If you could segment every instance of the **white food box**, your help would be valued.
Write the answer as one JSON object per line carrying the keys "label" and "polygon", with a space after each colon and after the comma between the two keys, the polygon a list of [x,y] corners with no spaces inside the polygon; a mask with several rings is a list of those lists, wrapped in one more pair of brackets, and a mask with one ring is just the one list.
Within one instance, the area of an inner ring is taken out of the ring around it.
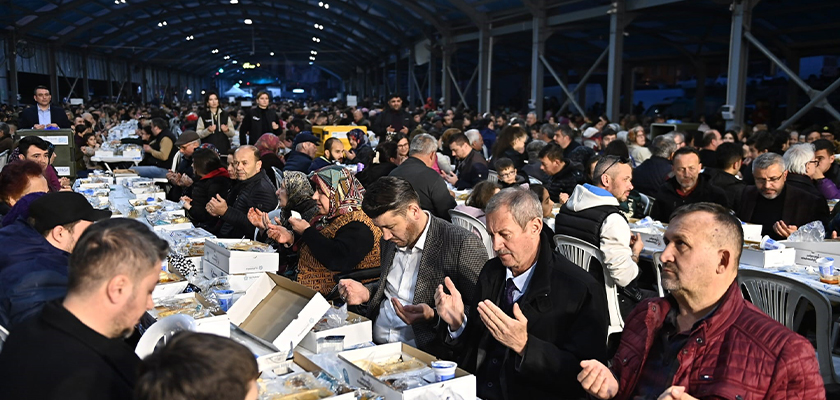
{"label": "white food box", "polygon": [[[213,315],[209,317],[196,319],[196,331],[202,333],[207,333],[214,334],[225,337],[230,337],[230,320],[229,316],[219,309],[215,311],[211,311]],[[171,297],[154,299],[155,304],[158,305],[162,301],[168,299],[179,299],[194,298],[207,309],[212,309],[209,302],[201,295],[196,293],[183,293]],[[158,312],[155,308],[149,312],[157,319]]]}
{"label": "white food box", "polygon": [[786,247],[794,249],[796,253],[795,262],[798,265],[813,266],[818,267],[816,260],[823,257],[827,257],[834,258],[835,262],[835,268],[840,267],[840,241],[836,240],[827,240],[822,242],[799,242],[781,241]]}
{"label": "white food box", "polygon": [[755,224],[747,223],[742,223],[742,227],[744,235],[744,240],[752,242],[760,243],[762,239],[762,234],[761,234],[763,226]]}
{"label": "white food box", "polygon": [[110,150],[96,150],[94,156],[95,157],[103,158],[107,158],[114,157],[114,152]]}
{"label": "white food box", "polygon": [[348,323],[353,320],[361,319],[361,321],[336,328],[319,331],[318,332],[312,331],[308,333],[300,343],[299,346],[313,353],[319,353],[317,344],[319,339],[331,336],[344,336],[343,347],[348,348],[364,343],[372,342],[372,321],[362,316],[348,311]]}
{"label": "white food box", "polygon": [[[631,232],[634,234],[639,233],[644,244],[644,250],[651,253],[660,251],[664,251],[666,246],[664,242],[664,233],[654,228],[631,228]],[[657,233],[651,233],[655,231]]]}
{"label": "white food box", "polygon": [[241,274],[228,274],[221,269],[208,262],[203,264],[202,267],[205,278],[211,279],[223,276],[227,276],[227,280],[232,291],[239,292],[246,292],[254,282],[264,275],[263,273]]}
{"label": "white food box", "polygon": [[162,192],[147,192],[133,193],[135,199],[140,199],[145,200],[150,197],[155,199],[157,201],[162,201],[166,199],[166,195],[165,192],[160,191]]}
{"label": "white food box", "polygon": [[133,150],[123,150],[122,155],[123,157],[136,158],[142,158],[142,154],[141,150],[137,149]]}
{"label": "white food box", "polygon": [[279,258],[276,252],[252,252],[248,251],[228,250],[217,243],[228,244],[235,244],[243,241],[238,239],[209,239],[205,241],[205,253],[203,259],[204,262],[208,262],[221,269],[229,274],[243,274],[261,272],[277,272],[279,269]]}
{"label": "white food box", "polygon": [[382,361],[398,359],[402,354],[415,358],[428,365],[438,358],[402,343],[390,343],[381,345],[346,351],[338,353],[338,360],[344,367],[346,383],[352,386],[366,388],[382,395],[388,400],[411,400],[431,398],[440,398],[449,391],[463,399],[476,399],[476,377],[461,368],[456,368],[455,377],[446,381],[433,383],[420,387],[399,392],[357,366],[352,362],[361,360]]}
{"label": "white food box", "polygon": [[152,294],[153,299],[157,299],[177,295],[182,293],[189,283],[180,273],[177,269],[173,268],[171,270],[167,269],[170,274],[174,275],[178,279],[172,282],[160,283],[156,285]]}
{"label": "white food box", "polygon": [[796,257],[796,252],[794,249],[768,250],[757,250],[749,248],[743,248],[740,260],[741,265],[742,264],[765,268],[791,266],[795,265]]}
{"label": "white food box", "polygon": [[228,311],[230,321],[248,333],[273,344],[280,352],[289,354],[322,318],[330,306],[321,294],[281,276],[271,273],[265,273],[249,287],[244,296],[238,299]]}
{"label": "white food box", "polygon": [[166,232],[176,230],[185,230],[194,228],[194,225],[190,222],[184,222],[184,223],[156,225],[153,226],[153,230],[160,235],[165,235]]}

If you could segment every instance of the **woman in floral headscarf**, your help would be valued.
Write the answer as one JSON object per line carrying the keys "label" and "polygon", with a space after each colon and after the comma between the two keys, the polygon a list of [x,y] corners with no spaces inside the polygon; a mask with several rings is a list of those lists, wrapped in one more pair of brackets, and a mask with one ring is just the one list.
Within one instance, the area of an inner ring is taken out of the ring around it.
{"label": "woman in floral headscarf", "polygon": [[282,171],[284,167],[284,162],[278,155],[279,150],[282,148],[283,144],[279,137],[271,133],[266,133],[261,136],[254,145],[260,151],[260,160],[262,163],[262,169],[273,183],[275,183],[274,174],[272,167],[275,167]]}
{"label": "woman in floral headscarf", "polygon": [[361,209],[364,189],[357,179],[344,168],[337,166],[329,166],[314,172],[310,178],[315,188],[313,197],[318,207],[318,214],[310,222],[292,217],[288,221],[292,228],[293,232],[281,226],[275,225],[268,225],[268,236],[281,244],[300,246],[300,253],[298,281],[302,284],[327,295],[336,284],[335,275],[361,269],[379,267],[381,232]]}
{"label": "woman in floral headscarf", "polygon": [[347,154],[346,164],[362,164],[366,167],[371,164],[374,153],[366,133],[360,129],[353,129],[346,134],[351,147]]}

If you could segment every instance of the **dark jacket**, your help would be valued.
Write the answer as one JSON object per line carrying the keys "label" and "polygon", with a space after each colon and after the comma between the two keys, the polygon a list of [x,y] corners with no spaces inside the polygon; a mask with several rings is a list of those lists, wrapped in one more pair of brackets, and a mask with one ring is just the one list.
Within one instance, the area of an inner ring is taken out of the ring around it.
{"label": "dark jacket", "polygon": [[225,238],[231,238],[254,237],[255,228],[250,222],[247,217],[248,210],[252,207],[268,213],[278,205],[274,187],[264,172],[260,171],[252,177],[246,180],[238,182],[235,189],[231,191],[226,200],[228,208],[225,214],[221,217],[222,223],[219,236]]}
{"label": "dark jacket", "polygon": [[278,132],[274,130],[271,123],[276,121],[279,126],[279,119],[277,113],[271,108],[262,109],[256,106],[250,109],[244,118],[240,127],[240,144],[243,145],[247,144],[254,145],[261,135],[268,133],[273,133],[277,134]]}
{"label": "dark jacket", "polygon": [[[499,377],[476,375],[479,391],[490,382],[499,381],[504,399],[585,399],[585,393],[576,378],[581,371],[580,362],[589,359],[606,360],[607,321],[603,316],[608,314],[603,285],[598,283],[585,271],[554,251],[553,239],[543,231],[540,240],[538,260],[525,293],[517,302],[527,320],[528,341],[522,357],[505,347]],[[504,292],[506,268],[497,257],[486,263],[478,277],[477,294],[468,306],[469,314],[465,331],[453,343],[461,353],[458,365],[471,372],[479,371],[493,361],[486,356],[489,349],[500,344],[494,339],[480,318],[477,307],[479,301],[489,300],[498,305]]]}
{"label": "dark jacket", "polygon": [[0,273],[12,265],[38,257],[45,250],[46,246],[53,247],[42,235],[37,232],[22,218],[19,218],[12,223],[0,229],[0,243],[14,244],[14,246],[6,246],[0,253]]}
{"label": "dark jacket", "polygon": [[[37,315],[45,304],[50,301],[62,298],[66,295],[69,260],[69,253],[55,247],[45,240],[37,248],[38,254],[31,258],[16,263],[0,271],[0,324],[10,330],[23,321]],[[37,233],[31,228],[32,233]]]}
{"label": "dark jacket", "polygon": [[712,168],[718,168],[718,164],[715,150],[701,149],[699,151],[699,158],[702,165],[705,169]]}
{"label": "dark jacket", "polygon": [[709,182],[709,177],[705,174],[701,173],[698,177],[698,181],[695,188],[687,197],[683,197],[678,194],[676,190],[680,187],[675,177],[670,178],[662,185],[654,196],[656,200],[650,215],[655,220],[668,223],[670,221],[670,217],[674,210],[683,205],[702,202],[709,202],[716,203],[725,207],[731,208],[729,200],[723,190],[713,185]]}
{"label": "dark jacket", "polygon": [[[48,400],[117,400],[132,399],[136,379],[136,370],[140,361],[132,349],[123,340],[106,338],[85,325],[58,302],[50,302],[44,308],[42,314],[23,323],[12,331],[0,354],[0,384],[5,399]],[[38,374],[23,365],[32,365],[35,361],[38,365]]]}
{"label": "dark jacket", "polygon": [[735,208],[740,202],[743,189],[747,186],[742,180],[735,176],[722,170],[714,168],[706,168],[705,173],[710,176],[710,183],[715,186],[723,190],[729,200],[731,205]]}
{"label": "dark jacket", "polygon": [[374,152],[369,142],[359,146],[355,149],[351,149],[350,152],[354,153],[355,155],[354,159],[350,160],[345,160],[346,164],[362,164],[366,167],[373,163],[372,162]]}
{"label": "dark jacket", "polygon": [[334,165],[334,163],[328,160],[323,156],[321,156],[316,158],[311,162],[309,170],[310,173],[318,170],[327,166]]}
{"label": "dark jacket", "polygon": [[293,150],[286,157],[286,162],[283,168],[284,171],[297,171],[308,175],[313,159],[306,154]]}
{"label": "dark jacket", "polygon": [[[5,136],[2,138],[0,138],[0,153],[3,153],[4,151],[8,151],[11,153],[12,149],[14,146],[14,139],[10,136]],[[77,152],[81,153],[77,145]],[[10,154],[5,155],[9,157]]]}
{"label": "dark jacket", "polygon": [[[743,298],[738,283],[734,281],[713,314],[694,326],[684,347],[677,355],[679,362],[671,385],[685,386],[685,393],[701,399],[772,399],[817,400],[827,398],[813,346],[805,339],[777,322]],[[671,295],[664,298],[645,300],[627,318],[620,345],[613,359],[611,370],[619,381],[619,389],[613,400],[625,400],[633,398],[646,360],[652,345],[668,314],[677,304]]]}
{"label": "dark jacket", "polygon": [[653,156],[633,170],[632,185],[640,192],[650,196],[654,196],[660,186],[666,182],[670,173],[672,172],[672,165],[670,160],[657,156]]}
{"label": "dark jacket", "polygon": [[384,139],[387,135],[387,129],[390,125],[397,133],[404,127],[412,127],[412,118],[410,114],[402,108],[399,110],[394,110],[389,107],[378,115],[373,123],[372,131],[380,138],[380,142],[384,142]]}
{"label": "dark jacket", "polygon": [[271,182],[276,188],[275,173],[273,168],[277,168],[279,170],[284,170],[285,165],[282,159],[275,154],[271,153],[261,155],[260,160],[262,163],[261,169],[263,170]]}
{"label": "dark jacket", "polygon": [[455,185],[456,189],[461,190],[472,188],[474,186],[478,183],[487,179],[488,173],[488,169],[487,162],[481,154],[472,149],[468,156],[463,160],[461,160],[457,168],[457,172],[458,180]]}
{"label": "dark jacket", "polygon": [[[193,161],[191,157],[187,157],[182,154],[174,172],[182,174],[187,176],[195,182],[196,178],[193,167]],[[191,196],[192,194],[191,186],[187,187],[177,186],[173,185],[167,194],[167,199],[173,201],[178,202],[182,196]]]}
{"label": "dark jacket", "polygon": [[389,175],[397,166],[396,164],[389,162],[381,162],[381,163],[368,166],[362,171],[355,176],[364,187],[367,187],[381,177]]}
{"label": "dark jacket", "polygon": [[410,157],[391,172],[389,176],[396,176],[406,179],[412,186],[418,195],[421,208],[430,211],[434,216],[450,221],[448,210],[455,208],[456,204],[454,197],[450,194],[445,182],[439,174],[420,160],[414,157]]}
{"label": "dark jacket", "polygon": [[[465,304],[472,303],[476,292],[476,283],[480,272],[487,261],[487,251],[479,238],[470,232],[438,218],[431,216],[417,274],[417,279],[413,294],[413,304],[428,304],[431,308],[435,307],[435,293],[438,286],[444,284],[444,277],[450,277],[458,289]],[[396,244],[383,240],[381,246],[381,277],[377,285],[371,288],[371,292],[367,315],[372,321],[377,318],[383,301],[389,301],[385,294],[386,283],[397,251]],[[443,357],[446,351],[442,343],[437,340],[437,319],[424,323],[412,324],[417,346],[422,350]],[[441,330],[447,330],[444,325]]]}
{"label": "dark jacket", "polygon": [[[38,109],[39,106],[37,104],[27,108],[20,113],[18,121],[18,129],[33,129],[34,125],[39,124]],[[51,122],[57,124],[62,129],[68,129],[72,128],[71,123],[67,117],[64,109],[55,105],[50,105],[50,110]]]}
{"label": "dark jacket", "polygon": [[[783,214],[777,219],[783,221],[787,224],[799,227],[813,221],[819,220],[826,224],[829,214],[827,203],[822,197],[817,197],[798,188],[786,185],[783,192],[780,196],[784,194],[784,201]],[[745,222],[754,222],[754,211],[758,197],[761,196],[756,187],[751,185],[746,187],[743,192],[741,201],[736,207],[736,214],[738,218]],[[773,231],[772,227],[765,226],[763,230],[763,234],[767,234],[776,239],[782,239]]]}
{"label": "dark jacket", "polygon": [[[227,111],[222,111],[218,114],[218,118],[214,122],[214,117],[207,108],[199,113],[199,118],[202,119],[203,127],[205,128],[212,125],[217,124],[215,131],[211,133],[207,136],[200,140],[202,144],[211,144],[215,146],[219,153],[225,155],[229,153],[231,146],[231,138],[226,135],[222,130],[220,125],[227,124],[231,117]],[[229,126],[230,131],[234,129],[234,126]]]}
{"label": "dark jacket", "polygon": [[806,175],[799,174],[788,172],[786,180],[786,185],[790,187],[794,187],[798,188],[815,196],[824,198],[821,192],[817,188],[814,184],[811,178]]}
{"label": "dark jacket", "polygon": [[582,145],[576,141],[572,141],[570,145],[564,149],[564,157],[568,163],[569,159],[570,160],[582,165],[587,165],[589,159],[595,155],[595,151],[588,147]]}
{"label": "dark jacket", "polygon": [[585,177],[581,164],[567,160],[565,165],[562,170],[550,177],[544,186],[548,191],[553,202],[558,202],[560,193],[571,194],[577,185],[585,182]]}
{"label": "dark jacket", "polygon": [[208,174],[193,183],[192,190],[192,200],[191,207],[187,214],[195,225],[203,228],[214,233],[218,230],[220,217],[214,217],[206,211],[206,206],[209,201],[217,195],[226,198],[233,182],[226,174],[218,174]]}
{"label": "dark jacket", "polygon": [[485,145],[489,149],[491,150],[497,139],[497,134],[495,131],[488,128],[481,128],[480,133]]}
{"label": "dark jacket", "polygon": [[153,137],[148,144],[154,151],[161,151],[161,141],[165,138],[169,138],[173,144],[169,154],[165,160],[158,159],[148,152],[145,154],[143,159],[140,163],[140,165],[149,166],[156,166],[170,171],[176,153],[180,150],[175,145],[176,139],[169,129],[163,129],[157,136]]}

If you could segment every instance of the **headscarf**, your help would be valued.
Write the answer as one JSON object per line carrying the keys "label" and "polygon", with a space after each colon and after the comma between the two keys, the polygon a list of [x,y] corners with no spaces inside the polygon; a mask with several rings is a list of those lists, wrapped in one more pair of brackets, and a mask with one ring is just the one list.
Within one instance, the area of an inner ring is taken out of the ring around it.
{"label": "headscarf", "polygon": [[353,137],[358,143],[358,147],[360,147],[365,144],[369,142],[368,136],[365,133],[365,132],[360,129],[356,128],[357,129],[353,129],[347,133],[347,138]]}
{"label": "headscarf", "polygon": [[261,156],[268,154],[277,154],[280,148],[281,142],[279,138],[275,135],[271,133],[266,133],[259,137],[259,138],[255,144],[255,146],[259,151]]}
{"label": "headscarf", "polygon": [[291,209],[300,204],[312,198],[314,191],[307,178],[306,174],[298,171],[283,171],[283,182],[288,198],[287,208]]}
{"label": "headscarf", "polygon": [[199,148],[205,149],[209,149],[213,151],[218,155],[220,155],[219,150],[213,144],[209,143],[203,143],[205,144],[201,144]]}
{"label": "headscarf", "polygon": [[330,221],[338,216],[361,210],[361,207],[365,190],[359,181],[346,169],[340,166],[327,166],[313,173],[310,178],[314,185],[324,193],[328,195],[330,205],[326,215],[319,215],[315,217],[313,224],[320,232]]}
{"label": "headscarf", "polygon": [[32,192],[20,198],[11,209],[7,215],[3,217],[2,222],[0,222],[0,226],[7,226],[14,222],[19,217],[26,219],[29,217],[29,208],[32,202],[46,194],[42,192]]}

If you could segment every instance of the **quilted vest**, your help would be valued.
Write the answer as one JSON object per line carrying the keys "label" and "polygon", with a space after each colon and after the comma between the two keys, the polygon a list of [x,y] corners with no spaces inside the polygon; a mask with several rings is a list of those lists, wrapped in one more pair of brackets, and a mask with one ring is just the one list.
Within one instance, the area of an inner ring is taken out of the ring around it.
{"label": "quilted vest", "polygon": [[[323,266],[313,255],[308,245],[304,245],[300,252],[298,282],[321,293],[326,296],[336,284],[334,277],[341,272],[331,270]],[[374,237],[374,245],[372,249],[354,269],[364,269],[380,267],[380,248],[381,230],[375,227],[369,217],[362,211],[356,211],[351,213],[339,216],[320,232],[324,237],[332,239],[340,228],[349,223],[354,221],[363,223],[369,227]],[[316,249],[320,251],[329,251],[329,249]]]}
{"label": "quilted vest", "polygon": [[[626,219],[618,206],[606,205],[589,208],[581,211],[574,211],[563,205],[556,217],[555,226],[555,233],[574,237],[585,241],[591,244],[597,248],[600,248],[600,244],[601,228],[606,218],[612,214],[617,213]],[[590,266],[589,272],[599,282],[604,282],[602,266],[594,259]]]}

